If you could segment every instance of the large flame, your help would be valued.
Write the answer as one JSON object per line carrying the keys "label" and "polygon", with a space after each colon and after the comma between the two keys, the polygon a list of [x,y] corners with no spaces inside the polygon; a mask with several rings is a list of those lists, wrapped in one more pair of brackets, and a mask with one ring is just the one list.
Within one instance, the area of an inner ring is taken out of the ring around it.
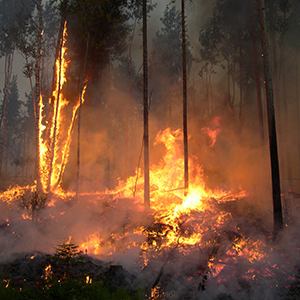
{"label": "large flame", "polygon": [[[57,192],[61,193],[59,185],[61,182],[63,173],[68,159],[72,134],[76,117],[80,104],[80,96],[82,99],[82,104],[84,101],[84,97],[86,89],[86,83],[84,84],[82,93],[79,97],[77,104],[73,107],[72,112],[71,120],[68,127],[67,118],[67,113],[70,103],[63,95],[63,87],[66,81],[66,72],[70,62],[67,58],[67,49],[66,45],[67,31],[66,21],[64,26],[61,51],[56,61],[55,66],[56,81],[55,88],[52,93],[52,96],[49,100],[49,105],[53,107],[53,111],[49,115],[48,119],[46,121],[46,115],[43,115],[44,106],[42,96],[39,103],[40,111],[39,137],[40,149],[40,172],[42,187],[44,192]],[[48,129],[49,135],[45,134]]]}
{"label": "large flame", "polygon": [[[159,132],[155,140],[155,144],[163,143],[167,151],[158,165],[152,165],[150,169],[150,176],[151,212],[153,216],[153,227],[147,227],[141,226],[135,229],[135,233],[147,235],[148,239],[139,247],[144,251],[158,251],[162,249],[171,249],[180,246],[181,251],[185,251],[186,247],[197,247],[203,243],[203,237],[207,238],[207,233],[216,229],[228,221],[232,222],[230,213],[217,211],[215,209],[215,203],[229,203],[244,197],[248,194],[242,188],[239,193],[234,194],[229,191],[217,189],[213,191],[206,188],[203,178],[203,170],[194,157],[189,159],[190,173],[190,181],[188,193],[185,196],[183,172],[182,173],[184,163],[181,148],[182,134],[180,130],[172,131],[168,128]],[[104,192],[110,195],[115,199],[122,197],[135,197],[135,201],[140,210],[143,210],[143,179],[142,175],[138,176],[141,172],[137,170],[136,175],[129,178],[125,182],[120,181],[118,186],[113,190]],[[106,244],[100,235],[96,233],[87,238],[81,246],[82,250],[87,250],[96,254],[107,253],[107,249],[102,251],[100,245],[111,247],[112,251],[115,251],[113,244]],[[131,241],[128,241],[127,249],[132,246]],[[119,239],[115,235],[114,240]],[[147,259],[145,255],[145,264]]]}

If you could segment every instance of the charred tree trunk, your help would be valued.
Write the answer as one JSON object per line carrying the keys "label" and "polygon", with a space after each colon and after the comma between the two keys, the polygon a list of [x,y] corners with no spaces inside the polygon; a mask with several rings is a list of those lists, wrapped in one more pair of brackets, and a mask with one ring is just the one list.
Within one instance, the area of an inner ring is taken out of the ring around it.
{"label": "charred tree trunk", "polygon": [[37,49],[35,67],[36,92],[36,122],[35,126],[36,138],[36,159],[35,176],[37,184],[37,192],[40,192],[42,189],[41,177],[40,162],[40,126],[41,118],[42,100],[40,82],[41,65],[42,51],[42,41],[43,29],[42,6],[42,0],[37,0],[36,3],[38,15],[38,24],[37,45]]}
{"label": "charred tree trunk", "polygon": [[[58,87],[57,94],[57,98],[53,99],[52,97],[49,112],[47,128],[48,127],[47,133],[47,137],[49,144],[49,173],[48,178],[47,191],[50,191],[52,183],[51,180],[53,168],[54,160],[55,147],[56,143],[57,127],[58,109],[60,100],[61,88],[62,64],[62,49],[64,41],[64,33],[65,23],[67,16],[66,12],[69,0],[63,0],[61,7],[61,16],[59,32],[56,48],[55,60],[53,69],[53,73],[52,92]],[[50,141],[50,133],[53,123],[54,119],[53,137]],[[57,77],[56,67],[57,69],[56,62],[59,58],[59,71]]]}
{"label": "charred tree trunk", "polygon": [[[100,61],[99,72],[98,89],[98,100],[99,104],[98,109],[98,123],[97,121],[98,126],[98,130],[100,133],[101,129],[101,113],[102,105],[101,107],[102,93],[102,83],[103,77],[102,79],[103,68],[102,61]],[[100,170],[101,158],[100,153],[98,157],[97,156],[98,168],[98,172],[100,175]]]}
{"label": "charred tree trunk", "polygon": [[257,48],[257,44],[255,30],[255,26],[253,10],[252,1],[253,0],[249,0],[250,13],[251,25],[252,36],[253,52],[254,57],[255,77],[256,87],[257,97],[258,117],[259,126],[260,140],[261,146],[263,146],[265,142],[264,131],[262,103],[261,92],[260,77]]}
{"label": "charred tree trunk", "polygon": [[148,108],[149,110],[148,101],[148,60],[147,37],[147,0],[143,0],[143,6],[142,10],[143,14],[143,95],[144,117],[144,137],[143,135],[144,141],[144,207],[149,208],[150,206],[150,193],[149,170],[149,138],[148,117],[149,113]]}
{"label": "charred tree trunk", "polygon": [[78,123],[77,142],[77,164],[76,183],[76,194],[75,198],[77,202],[78,199],[79,187],[80,165],[80,144],[81,116],[81,112],[83,100],[83,94],[85,77],[85,73],[87,61],[89,46],[90,35],[88,32],[88,38],[87,36],[85,55],[84,62],[81,79],[81,83],[80,90],[79,99],[78,118]]}
{"label": "charred tree trunk", "polygon": [[[291,127],[290,120],[288,116],[288,105],[287,100],[286,85],[286,81],[285,64],[283,60],[283,51],[280,51],[280,60],[282,65],[281,69],[282,77],[283,100],[283,119],[284,125],[285,127],[284,132],[290,132]],[[290,151],[289,147],[285,150],[286,167],[288,183],[288,189],[292,189],[292,167]],[[290,145],[291,139],[290,141],[290,136],[289,134],[286,138],[286,142],[289,146]]]}
{"label": "charred tree trunk", "polygon": [[188,155],[188,145],[187,124],[187,81],[186,60],[186,40],[185,19],[185,0],[181,0],[181,15],[182,37],[182,71],[183,93],[183,122],[184,154],[184,183],[185,193],[189,192],[188,191],[189,185],[189,176]]}
{"label": "charred tree trunk", "polygon": [[264,0],[258,0],[259,17],[260,21],[261,37],[262,51],[264,71],[265,84],[267,105],[268,125],[269,135],[269,145],[270,151],[271,169],[272,183],[273,205],[274,231],[274,237],[276,237],[278,233],[283,227],[282,208],[281,199],[280,176],[279,169],[278,150],[277,141],[276,126],[273,93],[271,70],[268,43],[265,12],[264,4]]}
{"label": "charred tree trunk", "polygon": [[[6,152],[6,140],[7,118],[7,107],[9,91],[12,70],[13,56],[13,52],[10,52],[6,54],[5,59],[5,80],[4,93],[4,97],[2,107],[0,125],[1,130],[0,151],[0,172],[3,171],[3,165],[5,165],[6,164],[5,159],[3,154]],[[4,164],[3,162],[4,159]]]}
{"label": "charred tree trunk", "polygon": [[295,54],[295,72],[296,90],[296,98],[297,116],[297,126],[298,144],[298,160],[299,160],[298,164],[299,170],[299,178],[300,176],[300,128],[299,105],[299,88],[298,86],[299,82],[298,65],[298,52],[296,49]]}
{"label": "charred tree trunk", "polygon": [[240,59],[239,63],[240,75],[239,73],[240,81],[240,97],[239,114],[239,132],[241,135],[242,129],[242,121],[243,103],[243,72],[242,68],[243,66],[242,61],[243,63],[242,47],[241,42],[241,38],[239,35],[239,55],[240,53],[239,61]]}
{"label": "charred tree trunk", "polygon": [[[50,149],[48,149],[52,152],[50,152],[49,165],[50,163],[49,169],[49,173],[47,191],[50,191],[52,182],[51,181],[52,174],[54,161],[55,148],[56,142],[58,115],[58,111],[60,98],[61,90],[61,79],[62,73],[61,75],[62,61],[62,48],[63,36],[61,36],[61,40],[59,43],[60,48],[59,53],[59,71],[58,78],[56,78],[56,80],[58,84],[57,98],[56,99],[52,99],[52,102],[55,108],[54,115],[54,122],[53,135],[52,140],[49,141]],[[49,122],[49,131],[52,126],[52,122]],[[52,117],[49,119],[52,120]]]}
{"label": "charred tree trunk", "polygon": [[227,90],[228,96],[227,94],[228,100],[228,104],[231,111],[232,109],[231,104],[231,100],[230,85],[230,63],[228,58],[227,60],[227,70],[228,68],[227,77]]}
{"label": "charred tree trunk", "polygon": [[124,176],[125,180],[127,178],[128,160],[128,139],[129,133],[128,135],[129,127],[129,109],[131,94],[131,71],[130,69],[132,61],[132,45],[135,34],[137,20],[135,20],[132,35],[130,39],[129,48],[129,60],[127,66],[128,77],[127,90],[127,98],[126,109],[125,138],[125,142],[124,169]]}

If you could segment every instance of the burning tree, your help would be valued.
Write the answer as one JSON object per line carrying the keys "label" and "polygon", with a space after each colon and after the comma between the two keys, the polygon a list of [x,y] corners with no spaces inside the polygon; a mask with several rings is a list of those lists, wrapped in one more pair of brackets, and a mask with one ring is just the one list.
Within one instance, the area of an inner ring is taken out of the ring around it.
{"label": "burning tree", "polygon": [[[86,254],[117,263],[109,268],[106,273],[112,278],[121,268],[119,263],[127,264],[137,276],[131,276],[122,271],[123,275],[134,279],[129,286],[143,286],[149,299],[206,297],[212,299],[219,297],[218,287],[232,291],[241,299],[268,295],[264,293],[265,283],[270,287],[270,294],[274,295],[295,281],[297,271],[294,267],[299,263],[287,264],[294,255],[293,251],[282,251],[280,241],[271,242],[271,232],[260,219],[266,217],[265,211],[254,210],[249,199],[253,196],[241,186],[243,173],[237,171],[235,153],[226,143],[228,120],[218,115],[210,119],[211,125],[195,126],[198,135],[191,136],[191,144],[198,149],[187,156],[187,123],[182,130],[165,128],[156,135],[153,147],[159,148],[155,163],[149,164],[149,131],[148,117],[149,107],[147,57],[147,2],[143,0],[143,35],[144,97],[143,105],[139,104],[139,114],[144,108],[144,174],[138,167],[130,178],[120,179],[114,188],[79,189],[80,170],[85,129],[83,122],[90,109],[104,107],[103,99],[105,94],[102,85],[105,79],[113,91],[111,56],[118,55],[117,49],[125,39],[128,28],[124,22],[127,16],[121,8],[127,7],[126,1],[69,1],[60,2],[61,16],[55,50],[55,64],[51,94],[47,97],[41,77],[43,55],[44,22],[41,1],[35,3],[36,29],[31,36],[36,42],[31,59],[26,66],[28,78],[35,74],[35,93],[33,93],[37,126],[38,181],[36,185],[11,188],[0,195],[2,206],[0,232],[4,237],[1,241],[4,251],[28,251],[29,247],[38,245],[44,251],[52,251],[54,243],[60,245],[44,269],[44,277],[51,277],[61,258],[66,264],[66,270],[71,273],[81,259],[98,272],[100,268],[91,263]],[[232,161],[225,161],[227,174],[236,173],[234,185],[227,177],[208,185],[206,177],[214,172],[208,163],[205,167],[198,162],[207,160],[210,152],[220,169],[220,151],[233,151]],[[74,157],[77,187],[68,189],[62,188],[65,170]],[[182,38],[183,74],[185,67],[185,8],[182,0]],[[242,44],[231,62],[233,65],[246,56]],[[120,42],[106,32],[118,27],[120,35],[124,35]],[[183,100],[184,124],[187,122],[187,99]],[[109,120],[111,128],[121,127],[120,122],[114,127],[118,114],[113,120]],[[183,78],[183,97],[187,97],[187,83]],[[86,142],[89,152],[100,145]],[[85,274],[87,285],[96,272]],[[231,95],[228,100],[231,114],[234,107]],[[240,81],[244,77],[243,62],[240,66]],[[104,64],[108,68],[107,79],[102,73]],[[115,132],[115,149],[120,139]],[[240,82],[240,93],[244,92],[244,84]],[[71,236],[69,242],[61,243],[67,236]],[[297,240],[291,249],[299,249]],[[235,75],[228,70],[228,78]],[[70,201],[76,193],[77,201]],[[101,273],[97,280],[104,280]],[[26,43],[23,49],[31,49]],[[119,106],[123,109],[122,103],[115,101]],[[212,65],[216,58],[210,57]],[[197,152],[207,155],[192,155]],[[105,150],[112,149],[105,144]],[[171,294],[178,291],[178,297]],[[82,35],[76,38],[78,31]],[[93,127],[98,128],[98,122]]]}

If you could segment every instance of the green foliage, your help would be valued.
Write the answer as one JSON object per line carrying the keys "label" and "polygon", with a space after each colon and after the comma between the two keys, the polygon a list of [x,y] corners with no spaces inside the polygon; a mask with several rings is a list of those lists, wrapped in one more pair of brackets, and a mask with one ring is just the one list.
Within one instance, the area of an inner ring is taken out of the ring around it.
{"label": "green foliage", "polygon": [[[164,12],[163,18],[160,19],[163,25],[160,31],[157,32],[155,38],[153,39],[153,43],[152,62],[154,66],[156,72],[158,67],[160,69],[160,73],[163,72],[168,76],[170,80],[174,83],[181,79],[182,67],[182,48],[181,25],[181,10],[176,10],[175,6],[170,7],[172,8],[167,7]],[[191,66],[192,62],[192,56],[190,50],[189,43],[187,40],[187,49],[186,53],[187,59],[187,69],[189,70]]]}
{"label": "green foliage", "polygon": [[277,30],[281,35],[281,40],[287,43],[288,47],[294,50],[298,53],[300,52],[300,42],[299,38],[300,34],[300,24],[299,20],[300,8],[300,2],[296,0],[292,0],[287,4],[291,6],[286,6],[280,5],[281,14],[278,18],[277,25]]}
{"label": "green foliage", "polygon": [[0,3],[0,57],[4,55],[9,52],[13,51],[16,47],[25,23],[29,18],[28,12],[32,10],[32,5],[31,0],[17,1],[6,0],[2,0]]}
{"label": "green foliage", "polygon": [[15,287],[9,286],[6,288],[4,283],[0,283],[0,299],[11,300],[27,300],[31,299],[33,300],[37,299],[52,300],[88,300],[90,299],[95,300],[99,299],[112,300],[136,300],[143,299],[143,291],[140,291],[133,293],[125,289],[119,289],[112,293],[100,282],[90,284],[86,284],[83,280],[69,279],[64,282],[55,281],[47,284],[46,286],[42,285],[40,289],[32,289],[27,287],[22,289]]}
{"label": "green foliage", "polygon": [[56,248],[56,250],[54,256],[58,258],[67,259],[76,258],[80,256],[81,256],[82,252],[77,249],[80,247],[72,243],[64,243],[60,245],[57,245],[60,247]]}

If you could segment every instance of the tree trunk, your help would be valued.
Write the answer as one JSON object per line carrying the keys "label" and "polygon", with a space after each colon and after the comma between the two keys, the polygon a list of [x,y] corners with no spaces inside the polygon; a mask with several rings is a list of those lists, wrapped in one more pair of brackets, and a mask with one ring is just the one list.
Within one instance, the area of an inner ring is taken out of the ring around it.
{"label": "tree trunk", "polygon": [[299,89],[298,85],[299,83],[298,64],[298,52],[299,51],[295,50],[295,58],[296,56],[295,63],[295,74],[296,98],[297,117],[297,124],[298,148],[298,158],[299,178],[300,176],[300,129],[299,104]]}
{"label": "tree trunk", "polygon": [[[2,107],[0,125],[1,129],[0,150],[0,172],[4,171],[3,170],[3,164],[5,165],[6,164],[4,155],[6,147],[6,140],[7,118],[7,107],[9,91],[12,69],[13,59],[14,53],[10,52],[6,54],[5,59],[5,80],[4,93],[4,97]],[[4,159],[4,164],[3,162]]]}
{"label": "tree trunk", "polygon": [[81,119],[81,110],[83,101],[82,96],[83,98],[84,83],[85,77],[85,73],[87,61],[89,46],[90,33],[88,33],[88,37],[87,37],[85,54],[83,70],[82,71],[82,75],[81,82],[79,99],[78,118],[78,124],[77,143],[77,165],[76,184],[76,201],[78,200],[79,188],[80,165],[80,139]]}
{"label": "tree trunk", "polygon": [[[60,100],[61,88],[62,64],[62,49],[64,42],[64,32],[66,19],[67,15],[66,12],[69,0],[63,0],[61,7],[61,16],[60,25],[57,43],[56,48],[55,60],[53,70],[53,74],[52,91],[55,91],[57,88],[57,99],[52,98],[51,101],[49,112],[47,128],[48,128],[47,133],[47,137],[49,145],[49,173],[48,178],[47,191],[51,191],[51,185],[56,184],[56,183],[51,182],[51,180],[53,169],[55,150],[56,143],[58,110]],[[59,58],[59,69],[57,75],[57,69],[56,62]],[[51,131],[52,125],[54,126],[53,131],[53,135],[51,138]],[[52,124],[54,120],[54,125]]]}
{"label": "tree trunk", "polygon": [[263,122],[262,97],[261,99],[261,87],[260,82],[259,65],[258,61],[257,44],[255,31],[255,27],[254,16],[253,11],[252,0],[249,0],[250,13],[251,25],[252,36],[253,52],[254,57],[255,77],[256,86],[257,98],[258,116],[259,126],[260,140],[261,146],[263,146],[265,142]]}
{"label": "tree trunk", "polygon": [[189,185],[189,176],[188,155],[188,144],[187,123],[187,82],[186,61],[186,40],[185,19],[185,0],[181,0],[181,15],[182,37],[182,71],[183,93],[183,120],[184,152],[184,183],[185,193],[189,192],[188,191]]}
{"label": "tree trunk", "polygon": [[[286,91],[286,82],[285,69],[284,67],[285,65],[283,61],[283,51],[281,51],[280,54],[280,60],[282,64],[281,70],[282,76],[283,99],[283,118],[284,126],[285,126],[283,131],[286,132],[290,132],[291,128],[290,122],[290,118],[288,116],[288,107]],[[288,147],[285,151],[286,166],[288,182],[288,189],[292,189],[292,165],[291,161],[290,148]],[[291,145],[290,135],[287,135],[286,138],[285,143],[289,145]]]}
{"label": "tree trunk", "polygon": [[242,121],[243,103],[243,72],[242,68],[243,66],[242,62],[243,62],[242,50],[241,41],[241,37],[239,36],[239,48],[240,55],[239,60],[240,75],[239,73],[240,81],[240,97],[239,114],[239,134],[241,134],[242,130]]}
{"label": "tree trunk", "polygon": [[144,143],[144,204],[145,208],[150,208],[150,197],[149,162],[149,139],[148,116],[149,115],[148,108],[149,110],[148,101],[148,60],[147,37],[147,0],[143,0],[143,6],[142,10],[143,14],[143,96],[144,118],[144,137],[143,135]]}
{"label": "tree trunk", "polygon": [[233,62],[232,65],[232,95],[231,106],[232,110],[234,108],[235,96],[235,89],[236,85],[235,74],[235,62]]}
{"label": "tree trunk", "polygon": [[268,45],[266,22],[265,12],[264,5],[264,0],[258,0],[259,17],[260,21],[261,37],[262,51],[264,72],[267,107],[268,122],[270,155],[271,165],[272,186],[273,200],[273,207],[274,229],[274,237],[276,237],[278,233],[283,227],[282,208],[281,199],[280,176],[279,169],[278,152],[276,130],[275,111],[274,106],[273,91],[271,71],[269,52]]}
{"label": "tree trunk", "polygon": [[43,25],[42,10],[42,5],[41,0],[37,0],[36,3],[38,14],[38,20],[39,20],[38,24],[37,47],[36,60],[35,65],[35,69],[36,91],[36,96],[35,98],[38,105],[36,105],[36,122],[35,126],[36,136],[36,159],[35,176],[37,184],[37,192],[41,191],[43,187],[41,181],[40,157],[40,137],[42,110],[43,103],[41,94],[40,79],[41,68],[42,46]]}
{"label": "tree trunk", "polygon": [[231,104],[230,86],[230,66],[229,59],[227,59],[227,66],[228,70],[227,75],[227,90],[228,96],[227,94],[228,100],[228,104],[230,109],[232,109]]}
{"label": "tree trunk", "polygon": [[50,151],[49,164],[49,173],[47,191],[50,191],[52,183],[51,180],[53,169],[55,150],[56,143],[58,115],[59,106],[61,90],[62,62],[62,52],[63,40],[63,36],[62,34],[59,43],[58,42],[59,47],[59,67],[58,78],[56,78],[57,85],[58,87],[57,94],[57,98],[52,100],[54,111],[54,118],[51,116],[48,124],[50,130],[52,126],[52,120],[50,123],[50,120],[54,119],[53,132],[52,140],[49,141]]}
{"label": "tree trunk", "polygon": [[124,169],[124,176],[125,180],[127,178],[128,160],[128,139],[129,133],[128,135],[129,127],[129,109],[131,94],[131,75],[130,68],[132,61],[132,45],[135,34],[137,20],[135,18],[132,35],[130,39],[129,48],[129,60],[127,66],[128,79],[127,90],[127,95],[126,114],[125,133],[125,142]]}
{"label": "tree trunk", "polygon": [[[98,131],[101,132],[101,110],[102,90],[102,77],[103,69],[102,60],[100,63],[99,69],[99,73],[98,90],[98,100],[99,104],[98,109],[98,123],[97,121],[98,127]],[[100,153],[97,159],[98,163],[98,172],[100,175],[100,168],[101,160]]]}

